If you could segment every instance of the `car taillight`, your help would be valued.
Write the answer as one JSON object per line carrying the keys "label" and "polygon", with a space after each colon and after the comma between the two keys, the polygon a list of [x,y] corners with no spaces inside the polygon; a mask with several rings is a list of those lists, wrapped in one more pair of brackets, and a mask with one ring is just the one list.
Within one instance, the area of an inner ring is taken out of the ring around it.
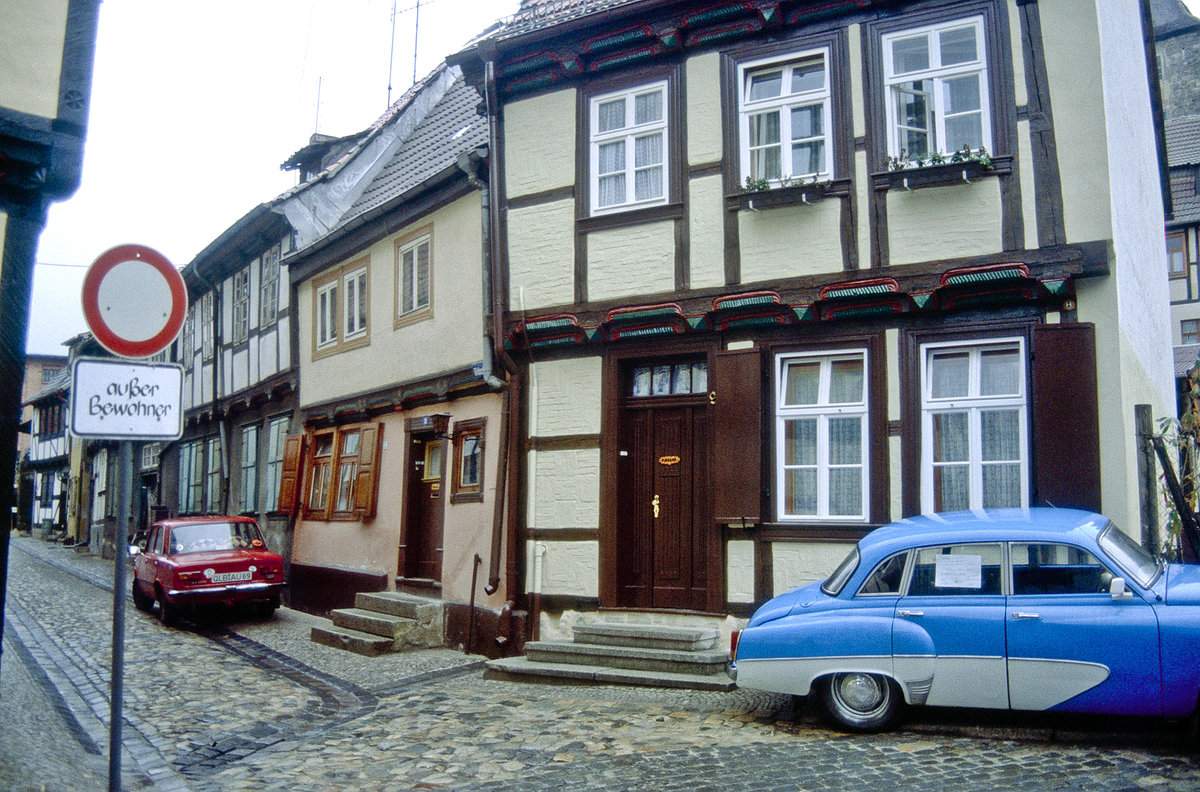
{"label": "car taillight", "polygon": [[736,661],[738,644],[740,637],[740,630],[735,630],[731,632],[731,647],[730,651],[732,660]]}
{"label": "car taillight", "polygon": [[193,583],[203,579],[203,573],[198,571],[193,571],[191,572],[180,572],[177,574],[178,580],[182,583]]}
{"label": "car taillight", "polygon": [[262,573],[265,578],[269,580],[274,578],[278,574],[278,570],[267,568],[269,569],[263,569]]}

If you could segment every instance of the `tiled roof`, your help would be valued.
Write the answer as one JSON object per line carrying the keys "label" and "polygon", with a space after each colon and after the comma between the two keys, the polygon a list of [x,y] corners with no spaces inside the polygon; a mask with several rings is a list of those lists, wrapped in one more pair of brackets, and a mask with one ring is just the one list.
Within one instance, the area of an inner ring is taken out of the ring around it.
{"label": "tiled roof", "polygon": [[481,102],[479,94],[460,77],[397,150],[339,222],[341,226],[405,193],[453,164],[458,154],[485,145],[488,139],[487,120],[475,110]]}
{"label": "tiled roof", "polygon": [[1194,28],[1200,27],[1200,22],[1189,11],[1181,0],[1151,0],[1151,13],[1155,36],[1161,38],[1174,33]]}
{"label": "tiled roof", "polygon": [[514,37],[594,13],[630,4],[640,0],[522,0],[520,8],[505,24],[497,37],[501,39]]}
{"label": "tiled roof", "polygon": [[48,397],[65,392],[69,390],[72,380],[73,373],[72,368],[68,366],[54,375],[50,380],[45,383],[41,389],[28,400],[24,404],[34,404],[44,400]]}
{"label": "tiled roof", "polygon": [[1165,122],[1164,127],[1169,167],[1200,164],[1200,115],[1193,115],[1171,119]]}
{"label": "tiled roof", "polygon": [[1174,376],[1177,378],[1185,377],[1197,363],[1197,357],[1200,352],[1200,344],[1188,344],[1173,347],[1174,363]]}

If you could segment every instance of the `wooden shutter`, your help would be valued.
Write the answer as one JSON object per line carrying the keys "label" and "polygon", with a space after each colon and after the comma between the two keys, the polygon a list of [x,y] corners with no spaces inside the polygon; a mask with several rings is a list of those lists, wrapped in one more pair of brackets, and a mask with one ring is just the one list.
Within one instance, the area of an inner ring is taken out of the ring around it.
{"label": "wooden shutter", "polygon": [[1101,506],[1100,454],[1095,332],[1092,324],[1036,325],[1032,335],[1033,373],[1032,393],[1033,499],[1034,504],[1081,508],[1099,512]]}
{"label": "wooden shutter", "polygon": [[289,515],[294,512],[297,503],[303,471],[305,440],[305,435],[288,435],[285,440],[284,452],[279,491],[278,512]]}
{"label": "wooden shutter", "polygon": [[377,487],[379,472],[379,454],[382,437],[382,423],[363,425],[361,432],[358,469],[355,485],[353,507],[356,514],[363,518],[374,518],[376,511]]}
{"label": "wooden shutter", "polygon": [[715,356],[714,368],[710,378],[710,390],[716,395],[713,410],[713,454],[711,467],[713,486],[713,516],[716,523],[745,524],[761,522],[763,494],[762,469],[762,376],[761,353],[756,349],[718,352]]}

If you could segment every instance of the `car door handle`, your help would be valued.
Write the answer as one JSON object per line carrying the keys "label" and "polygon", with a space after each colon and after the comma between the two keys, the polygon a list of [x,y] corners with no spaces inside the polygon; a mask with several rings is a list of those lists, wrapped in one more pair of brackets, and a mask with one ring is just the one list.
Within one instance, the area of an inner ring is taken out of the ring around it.
{"label": "car door handle", "polygon": [[1022,612],[1014,612],[1010,615],[1015,619],[1035,619],[1040,618],[1040,614],[1036,613]]}
{"label": "car door handle", "polygon": [[909,610],[898,610],[897,615],[901,617],[920,617],[924,615],[923,611]]}

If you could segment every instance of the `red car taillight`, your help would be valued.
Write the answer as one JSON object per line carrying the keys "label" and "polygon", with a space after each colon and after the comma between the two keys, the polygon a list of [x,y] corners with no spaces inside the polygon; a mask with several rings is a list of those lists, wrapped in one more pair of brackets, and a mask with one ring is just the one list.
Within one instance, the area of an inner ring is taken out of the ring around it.
{"label": "red car taillight", "polygon": [[203,580],[203,573],[198,571],[192,571],[190,572],[181,572],[177,573],[177,578],[180,583],[187,583],[189,584],[199,582]]}

